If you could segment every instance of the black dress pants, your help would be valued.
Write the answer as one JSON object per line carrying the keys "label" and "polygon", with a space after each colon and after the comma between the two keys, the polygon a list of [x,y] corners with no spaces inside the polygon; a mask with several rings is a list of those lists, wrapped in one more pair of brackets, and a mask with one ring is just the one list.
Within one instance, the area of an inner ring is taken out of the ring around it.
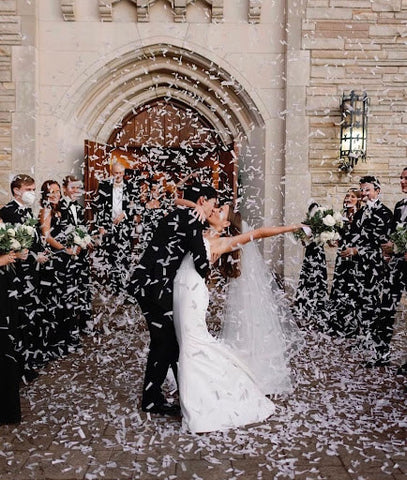
{"label": "black dress pants", "polygon": [[392,338],[396,311],[401,299],[402,295],[407,289],[407,262],[401,257],[395,257],[389,262],[390,274],[389,279],[384,288],[383,293],[380,314],[375,324],[374,333],[374,338],[376,353],[378,359],[388,359],[390,344]]}
{"label": "black dress pants", "polygon": [[162,385],[171,366],[176,379],[177,377],[177,364],[179,353],[179,349],[174,326],[173,317],[159,305],[147,297],[137,294],[136,298],[146,319],[150,334],[150,348],[147,360],[142,399],[142,407],[145,411],[154,406],[164,404],[165,398],[162,392]]}

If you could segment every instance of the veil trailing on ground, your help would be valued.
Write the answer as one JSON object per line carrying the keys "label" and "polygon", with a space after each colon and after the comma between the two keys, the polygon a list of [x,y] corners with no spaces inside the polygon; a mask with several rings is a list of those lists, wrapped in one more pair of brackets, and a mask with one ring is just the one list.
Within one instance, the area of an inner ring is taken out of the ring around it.
{"label": "veil trailing on ground", "polygon": [[[290,356],[297,352],[302,343],[302,335],[291,314],[288,301],[269,270],[255,242],[250,242],[242,248],[241,259],[241,276],[230,281],[225,304],[222,329],[220,337],[251,370],[264,394],[274,394],[292,391],[292,382],[289,362]],[[247,224],[243,221],[243,231],[249,231]]]}

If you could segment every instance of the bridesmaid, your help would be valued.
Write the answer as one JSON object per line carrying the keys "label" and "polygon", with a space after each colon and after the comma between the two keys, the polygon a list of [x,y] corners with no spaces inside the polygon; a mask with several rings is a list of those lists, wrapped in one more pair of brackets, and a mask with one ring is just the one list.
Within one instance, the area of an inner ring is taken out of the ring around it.
{"label": "bridesmaid", "polygon": [[11,283],[11,273],[7,266],[15,262],[17,256],[13,251],[0,255],[0,389],[1,393],[0,398],[0,424],[12,424],[20,422],[21,418],[19,387],[21,376],[21,367],[18,360],[18,355],[15,350],[12,340],[12,333],[15,328],[16,319],[13,313],[12,303],[9,302],[8,293]]}
{"label": "bridesmaid", "polygon": [[[293,307],[293,313],[301,326],[315,326],[318,328],[323,328],[326,320],[326,305],[328,298],[328,288],[326,258],[324,246],[313,241],[305,247],[304,258],[295,295]],[[311,214],[319,205],[314,202],[309,206],[308,211]]]}
{"label": "bridesmaid", "polygon": [[78,341],[75,329],[75,319],[73,309],[68,307],[69,299],[67,295],[69,284],[69,277],[67,269],[70,263],[70,258],[76,254],[73,248],[66,246],[65,225],[62,218],[61,207],[61,191],[59,183],[54,180],[46,180],[41,187],[41,198],[40,203],[41,207],[39,215],[41,233],[51,253],[49,262],[44,266],[41,283],[44,290],[44,297],[47,303],[46,308],[50,315],[50,326],[48,334],[50,354],[56,357],[66,354],[77,345]]}
{"label": "bridesmaid", "polygon": [[331,313],[329,318],[330,334],[335,335],[350,337],[356,334],[357,325],[356,322],[356,301],[358,293],[354,280],[354,260],[350,257],[341,257],[340,252],[348,247],[351,226],[355,213],[361,208],[361,191],[357,188],[350,188],[345,195],[343,203],[343,214],[344,226],[341,234],[341,238],[338,243],[338,248],[331,291],[329,301],[331,307],[327,310]]}

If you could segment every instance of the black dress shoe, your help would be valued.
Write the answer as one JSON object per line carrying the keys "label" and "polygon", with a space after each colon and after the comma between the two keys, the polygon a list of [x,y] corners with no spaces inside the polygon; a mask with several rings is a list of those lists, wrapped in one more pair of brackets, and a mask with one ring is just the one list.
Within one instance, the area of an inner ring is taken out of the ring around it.
{"label": "black dress shoe", "polygon": [[143,408],[141,409],[145,412],[154,413],[162,415],[176,416],[180,416],[181,415],[180,406],[176,404],[165,403],[157,405],[153,405],[149,408]]}

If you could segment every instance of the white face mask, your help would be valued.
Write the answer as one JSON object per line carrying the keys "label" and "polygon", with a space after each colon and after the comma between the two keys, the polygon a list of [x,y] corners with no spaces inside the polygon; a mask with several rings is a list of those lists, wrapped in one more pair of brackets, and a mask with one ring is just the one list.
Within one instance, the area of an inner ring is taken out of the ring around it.
{"label": "white face mask", "polygon": [[35,200],[35,193],[32,191],[25,191],[22,195],[21,199],[25,206],[31,206],[34,204]]}

